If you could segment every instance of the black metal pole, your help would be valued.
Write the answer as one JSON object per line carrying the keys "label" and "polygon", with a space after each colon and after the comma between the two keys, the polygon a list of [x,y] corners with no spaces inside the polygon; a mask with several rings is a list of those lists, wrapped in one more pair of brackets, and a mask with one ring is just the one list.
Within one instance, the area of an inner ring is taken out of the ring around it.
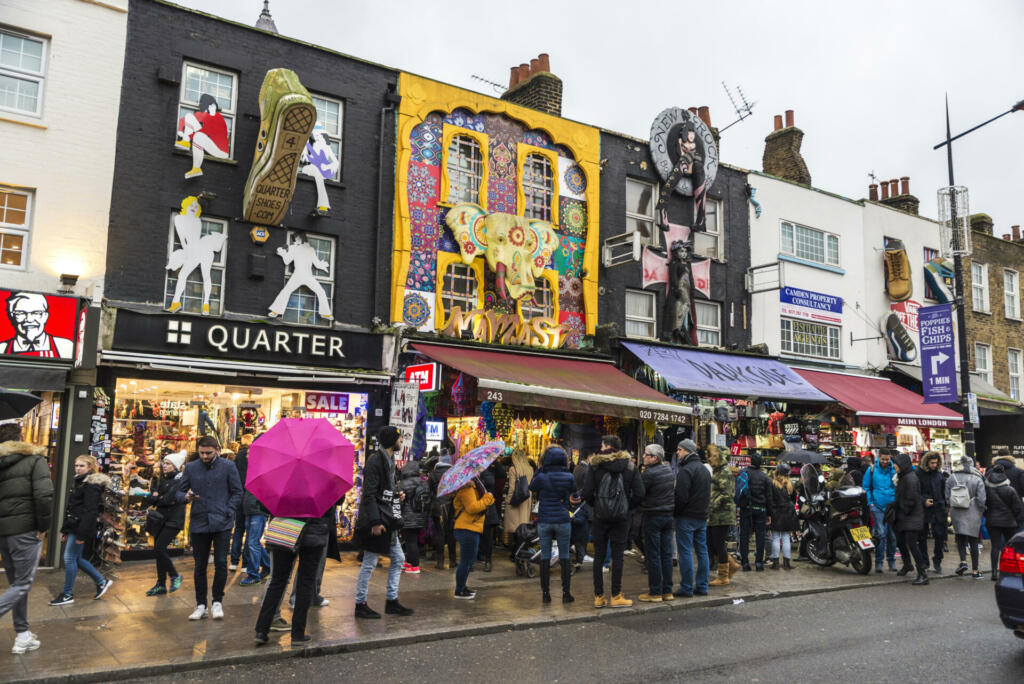
{"label": "black metal pole", "polygon": [[955,289],[955,302],[960,362],[961,406],[964,426],[963,431],[964,452],[970,459],[975,460],[975,440],[974,427],[971,421],[968,397],[971,385],[965,317],[964,278],[961,252],[963,248],[960,238],[961,233],[957,228],[957,215],[956,196],[952,189],[954,185],[954,176],[948,102],[948,95],[946,101],[946,140],[948,172],[951,205],[950,212],[952,243],[954,255]]}

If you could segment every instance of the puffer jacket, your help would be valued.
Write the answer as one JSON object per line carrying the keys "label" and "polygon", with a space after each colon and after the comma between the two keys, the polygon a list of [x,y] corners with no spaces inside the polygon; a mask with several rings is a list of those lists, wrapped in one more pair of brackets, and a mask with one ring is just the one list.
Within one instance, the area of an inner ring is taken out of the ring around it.
{"label": "puffer jacket", "polygon": [[869,505],[884,511],[887,506],[895,500],[895,487],[894,483],[895,469],[891,463],[887,468],[882,468],[878,462],[865,471],[862,481],[862,486],[866,491]]}
{"label": "puffer jacket", "polygon": [[562,448],[550,448],[545,452],[542,467],[536,472],[528,488],[538,496],[538,523],[558,524],[569,523],[571,519],[569,513],[570,506],[569,497],[575,492],[575,480],[568,468],[567,456]]}
{"label": "puffer jacket", "polygon": [[909,455],[900,453],[895,456],[894,461],[899,467],[898,481],[895,490],[895,501],[897,508],[894,528],[896,532],[913,531],[922,530],[925,526],[925,517],[920,482],[917,473],[914,469]]}
{"label": "puffer jacket", "polygon": [[453,503],[456,516],[454,525],[454,529],[462,529],[482,534],[484,527],[487,507],[495,502],[493,496],[487,492],[479,496],[475,485],[471,483],[456,491]]}
{"label": "puffer jacket", "polygon": [[[61,531],[70,534],[74,534],[79,541],[91,541],[97,534],[97,522],[100,512],[103,492],[110,483],[110,478],[102,473],[91,473],[87,475],[78,476],[74,479],[75,484],[67,505],[65,521]],[[72,524],[71,515],[77,518],[77,524]]]}
{"label": "puffer jacket", "polygon": [[992,465],[1000,464],[1003,466],[1005,474],[1009,482],[1011,487],[1015,489],[1019,497],[1024,497],[1024,471],[1016,465],[1016,460],[1011,456],[1006,455],[1002,456],[997,456]]}
{"label": "puffer jacket", "polygon": [[[419,529],[425,527],[430,508],[429,490],[426,481],[421,474],[419,463],[415,461],[410,461],[401,468],[401,489],[405,494],[405,498],[402,503],[402,513],[403,529]],[[420,505],[420,511],[414,510],[414,504]],[[417,500],[421,504],[416,504]]]}
{"label": "puffer jacket", "polygon": [[675,485],[675,476],[669,463],[660,462],[655,465],[647,467],[642,471],[642,479],[645,489],[645,493],[642,510],[645,515],[650,517],[665,516],[672,517],[675,501],[674,493]]}
{"label": "puffer jacket", "polygon": [[792,494],[786,488],[777,486],[773,482],[770,489],[769,511],[770,521],[769,529],[778,532],[793,532],[800,530],[800,524],[794,505],[796,498],[795,490]]}
{"label": "puffer jacket", "polygon": [[676,481],[674,517],[684,517],[707,521],[710,508],[711,486],[711,475],[696,453],[690,453],[680,464]]}
{"label": "puffer jacket", "polygon": [[749,500],[749,508],[757,510],[767,510],[771,493],[771,484],[770,479],[759,466],[751,465],[745,469],[747,477],[748,487],[750,495]]}
{"label": "puffer jacket", "polygon": [[628,497],[630,509],[634,509],[642,504],[645,494],[644,484],[632,460],[631,454],[625,451],[608,453],[598,453],[592,457],[590,466],[586,472],[583,490],[583,500],[592,507],[595,505],[597,492],[603,479],[611,475],[618,475],[622,477],[623,488]]}
{"label": "puffer jacket", "polygon": [[731,526],[736,524],[735,506],[734,499],[735,477],[727,464],[723,463],[719,467],[714,469],[711,480],[711,494],[708,521],[708,526]]}
{"label": "puffer jacket", "polygon": [[991,527],[1017,528],[1022,518],[1022,502],[1012,485],[1003,467],[995,464],[986,475],[986,524]]}
{"label": "puffer jacket", "polygon": [[177,495],[181,473],[176,473],[169,476],[164,475],[159,479],[151,480],[151,491],[149,504],[155,506],[156,510],[164,515],[165,519],[164,526],[180,530],[184,528],[186,504],[177,500]]}
{"label": "puffer jacket", "polygon": [[9,536],[30,532],[44,532],[49,530],[52,516],[53,490],[48,464],[43,456],[45,448],[19,441],[0,442],[0,536]]}

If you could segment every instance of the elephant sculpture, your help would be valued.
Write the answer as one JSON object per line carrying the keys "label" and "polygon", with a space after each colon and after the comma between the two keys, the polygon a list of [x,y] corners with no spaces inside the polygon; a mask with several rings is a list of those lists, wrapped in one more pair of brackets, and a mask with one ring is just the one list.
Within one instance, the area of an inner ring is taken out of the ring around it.
{"label": "elephant sculpture", "polygon": [[487,213],[481,206],[471,203],[462,203],[453,207],[447,214],[446,221],[459,245],[463,262],[469,264],[482,253],[495,274],[498,294],[504,300],[509,294],[515,301],[526,295],[532,296],[535,289],[535,279],[541,275],[558,243],[558,238],[552,225],[548,222],[505,213]]}

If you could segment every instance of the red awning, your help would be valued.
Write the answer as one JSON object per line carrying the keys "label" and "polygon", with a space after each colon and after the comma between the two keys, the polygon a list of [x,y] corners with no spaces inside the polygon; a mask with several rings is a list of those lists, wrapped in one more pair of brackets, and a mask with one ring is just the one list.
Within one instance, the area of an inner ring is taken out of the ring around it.
{"label": "red awning", "polygon": [[477,378],[479,400],[571,412],[644,419],[684,424],[691,409],[670,399],[659,392],[629,377],[608,362],[563,358],[547,355],[539,355],[420,343],[412,343],[412,348],[435,361]]}
{"label": "red awning", "polygon": [[904,388],[885,378],[873,377],[831,372],[795,369],[806,381],[856,413],[861,424],[901,425],[921,427],[962,428],[963,422],[960,414],[937,404],[924,404],[922,396]]}

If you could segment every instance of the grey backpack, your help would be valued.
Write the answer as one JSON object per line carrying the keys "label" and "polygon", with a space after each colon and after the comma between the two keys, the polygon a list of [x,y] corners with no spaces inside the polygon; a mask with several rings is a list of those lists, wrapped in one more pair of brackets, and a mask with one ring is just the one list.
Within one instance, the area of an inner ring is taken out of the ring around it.
{"label": "grey backpack", "polygon": [[951,488],[950,493],[950,504],[952,508],[966,509],[970,508],[972,498],[969,491],[968,487],[960,482],[956,475],[952,474],[954,484]]}

